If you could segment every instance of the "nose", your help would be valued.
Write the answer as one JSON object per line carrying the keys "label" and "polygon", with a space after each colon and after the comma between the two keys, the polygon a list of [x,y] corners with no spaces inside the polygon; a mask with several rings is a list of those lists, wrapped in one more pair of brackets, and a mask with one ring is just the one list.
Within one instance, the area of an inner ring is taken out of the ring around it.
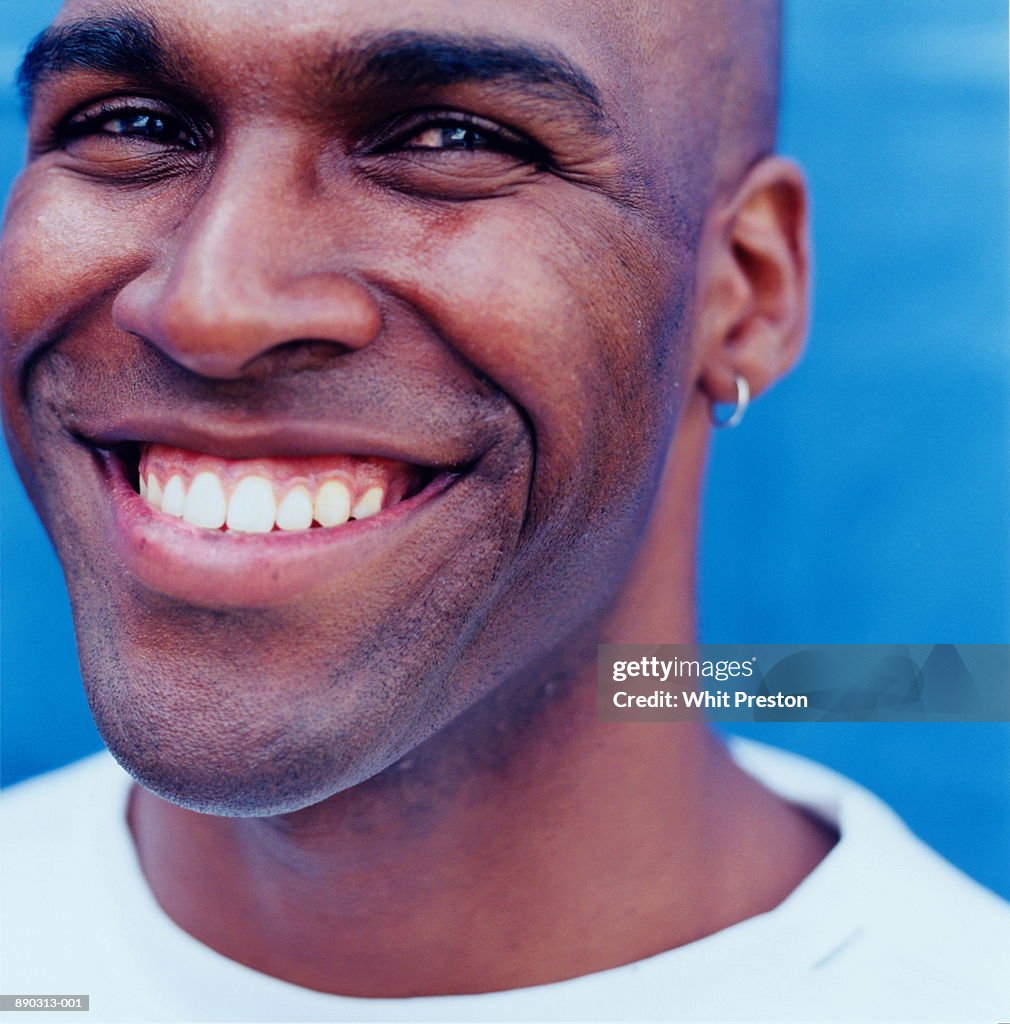
{"label": "nose", "polygon": [[331,342],[337,351],[359,349],[373,342],[381,328],[381,310],[370,288],[341,265],[348,257],[339,244],[314,236],[304,194],[262,161],[235,161],[215,176],[148,267],[121,289],[112,306],[115,325],[152,343],[175,362],[202,376],[229,379],[240,378],[251,364],[270,350],[300,342]]}

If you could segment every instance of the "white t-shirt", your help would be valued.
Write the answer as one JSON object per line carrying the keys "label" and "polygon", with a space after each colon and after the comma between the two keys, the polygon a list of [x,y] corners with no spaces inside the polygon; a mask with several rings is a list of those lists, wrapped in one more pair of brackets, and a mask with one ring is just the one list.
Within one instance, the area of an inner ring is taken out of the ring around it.
{"label": "white t-shirt", "polygon": [[1010,906],[957,871],[918,841],[880,800],[813,761],[739,739],[730,745],[737,763],[775,792],[838,827],[841,839],[829,855],[779,907],[701,940],[632,964],[553,984],[486,995],[367,1000],[322,994],[269,977],[221,956],[175,925],[156,904],[139,868],[124,815],[131,779],[104,753],[6,791],[2,800],[0,993],[90,995],[89,1013],[5,1013],[0,1024],[17,1020],[210,1022],[215,1021],[432,1021],[715,1020],[836,1021],[903,1020],[1010,1021]]}

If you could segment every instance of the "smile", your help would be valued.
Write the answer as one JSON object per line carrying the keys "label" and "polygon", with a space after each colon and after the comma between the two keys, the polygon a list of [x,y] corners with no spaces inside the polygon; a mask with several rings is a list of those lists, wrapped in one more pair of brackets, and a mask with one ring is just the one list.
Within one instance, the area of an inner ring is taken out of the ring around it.
{"label": "smile", "polygon": [[464,469],[426,466],[379,456],[337,453],[314,455],[245,454],[232,458],[162,442],[129,442],[92,450],[111,501],[108,525],[113,548],[129,574],[150,590],[194,605],[215,608],[272,606],[289,601],[339,577],[351,579],[379,560],[395,557],[394,552],[422,542],[435,507],[469,475]]}

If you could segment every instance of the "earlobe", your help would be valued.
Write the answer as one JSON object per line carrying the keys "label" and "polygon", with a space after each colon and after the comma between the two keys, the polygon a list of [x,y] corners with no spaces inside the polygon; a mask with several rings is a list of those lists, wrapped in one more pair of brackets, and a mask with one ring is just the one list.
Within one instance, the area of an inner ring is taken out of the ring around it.
{"label": "earlobe", "polygon": [[805,338],[809,300],[810,270],[806,184],[797,165],[780,157],[767,157],[752,167],[731,197],[712,217],[700,264],[699,357],[698,385],[711,402],[734,402],[737,377],[745,377],[751,394],[759,395],[794,365],[801,352]]}

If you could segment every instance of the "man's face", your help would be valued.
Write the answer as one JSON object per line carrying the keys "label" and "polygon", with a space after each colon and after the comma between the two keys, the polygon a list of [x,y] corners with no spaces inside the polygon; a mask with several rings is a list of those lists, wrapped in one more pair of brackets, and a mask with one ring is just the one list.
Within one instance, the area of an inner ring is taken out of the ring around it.
{"label": "man's face", "polygon": [[218,813],[268,813],[308,805],[379,771],[494,689],[527,678],[612,606],[643,529],[687,378],[688,331],[699,215],[690,173],[705,173],[704,153],[684,159],[692,118],[679,125],[652,69],[654,41],[631,13],[612,3],[292,0],[133,0],[127,5],[81,0],[60,14],[67,31],[41,63],[30,120],[31,158],[10,199],[2,251],[3,388],[11,447],[67,571],[88,695],[108,745],[145,784],[172,799]]}

